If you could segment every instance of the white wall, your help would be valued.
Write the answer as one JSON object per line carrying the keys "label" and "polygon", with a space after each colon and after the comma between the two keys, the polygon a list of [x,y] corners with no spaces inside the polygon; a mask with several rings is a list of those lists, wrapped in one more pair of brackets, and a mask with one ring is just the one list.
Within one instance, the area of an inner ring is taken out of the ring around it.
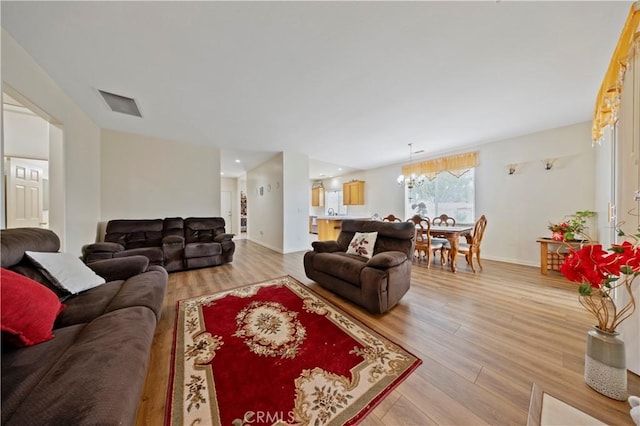
{"label": "white wall", "polygon": [[[561,221],[565,216],[579,210],[595,210],[595,153],[591,144],[591,122],[586,122],[485,145],[479,149],[479,165],[476,170],[476,216],[486,215],[488,223],[483,242],[483,256],[498,260],[539,266],[539,248],[535,238],[549,235],[548,223]],[[556,159],[552,169],[545,171],[544,162],[548,158]],[[515,174],[508,176],[507,165],[513,163],[518,164]]]}
{"label": "white wall", "polygon": [[49,156],[49,123],[26,108],[12,105],[3,105],[4,121],[4,155],[10,157],[19,157],[43,160],[48,160]]}
{"label": "white wall", "polygon": [[283,153],[283,179],[282,184],[276,183],[274,190],[279,191],[283,191],[283,246],[282,253],[288,253],[310,249],[308,233],[309,229],[308,207],[310,194],[308,185],[309,167],[309,161],[308,156],[289,152]]}
{"label": "white wall", "polygon": [[[281,153],[247,172],[247,200],[248,210],[247,239],[279,252],[283,252],[283,217],[284,213],[283,194],[283,154]],[[262,187],[262,194],[259,193]]]}
{"label": "white wall", "polygon": [[236,178],[221,178],[221,191],[227,191],[231,192],[231,222],[225,224],[225,228],[228,233],[240,234],[239,221],[240,202],[239,187],[239,180]]}
{"label": "white wall", "polygon": [[[485,214],[489,222],[482,245],[482,258],[535,266],[539,266],[539,248],[536,238],[549,235],[547,223],[561,221],[564,216],[585,209],[595,210],[595,153],[590,141],[591,122],[587,122],[487,144],[468,150],[476,150],[479,154],[479,164],[476,170],[476,217]],[[401,171],[402,163],[356,173],[322,181],[326,189],[340,188],[343,182],[356,179],[365,180],[365,206],[349,206],[348,215],[367,217],[377,213],[383,217],[391,213],[404,218],[404,189],[395,182]],[[543,159],[556,158],[553,168],[548,171],[544,169]],[[517,172],[508,176],[507,165],[517,163]],[[323,209],[311,208],[311,213],[324,214]]]}
{"label": "white wall", "polygon": [[[3,28],[2,33],[2,81],[59,122],[64,126],[63,143],[64,212],[61,216],[64,220],[64,229],[58,230],[63,244],[63,249],[70,253],[81,254],[81,246],[95,240],[96,227],[100,214],[100,132],[98,127],[53,81],[13,38]],[[51,176],[57,176],[51,169]],[[0,208],[4,209],[4,199]],[[57,165],[51,164],[52,169]]]}
{"label": "white wall", "polygon": [[105,222],[112,219],[148,219],[169,217],[212,216],[220,216],[220,153],[218,148],[170,141],[128,133],[108,130],[101,130],[101,220]]}

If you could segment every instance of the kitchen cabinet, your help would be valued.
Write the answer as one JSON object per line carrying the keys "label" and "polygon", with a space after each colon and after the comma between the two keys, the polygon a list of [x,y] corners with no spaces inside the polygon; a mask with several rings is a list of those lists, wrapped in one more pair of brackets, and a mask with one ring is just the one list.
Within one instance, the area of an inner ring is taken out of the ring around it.
{"label": "kitchen cabinet", "polygon": [[354,181],[343,183],[343,205],[361,205],[365,204],[364,198],[364,186],[365,182],[363,181],[354,180]]}
{"label": "kitchen cabinet", "polygon": [[312,188],[312,206],[317,207],[323,207],[325,203],[324,199],[325,197],[325,191],[323,187],[315,187],[317,188]]}

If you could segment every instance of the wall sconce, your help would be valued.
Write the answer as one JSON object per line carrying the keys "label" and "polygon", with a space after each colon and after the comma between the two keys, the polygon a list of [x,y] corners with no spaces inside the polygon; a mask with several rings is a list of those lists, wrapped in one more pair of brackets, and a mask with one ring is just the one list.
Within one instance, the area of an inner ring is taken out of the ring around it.
{"label": "wall sconce", "polygon": [[508,167],[508,173],[509,175],[513,175],[516,172],[517,164],[509,164]]}
{"label": "wall sconce", "polygon": [[547,159],[543,160],[544,166],[545,164],[545,170],[551,170],[556,160],[555,158],[549,158],[551,159]]}

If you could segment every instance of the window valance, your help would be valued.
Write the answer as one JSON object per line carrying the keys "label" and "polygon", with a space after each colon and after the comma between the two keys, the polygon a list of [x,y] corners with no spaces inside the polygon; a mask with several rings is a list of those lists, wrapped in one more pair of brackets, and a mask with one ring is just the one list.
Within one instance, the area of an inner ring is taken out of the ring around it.
{"label": "window valance", "polygon": [[614,52],[610,63],[600,88],[596,101],[592,127],[592,138],[594,143],[599,140],[603,133],[603,129],[607,126],[614,123],[617,117],[624,78],[625,73],[630,62],[640,49],[640,0],[633,3]]}
{"label": "window valance", "polygon": [[402,166],[402,174],[406,176],[417,176],[424,175],[432,181],[438,173],[444,172],[448,172],[458,177],[471,168],[476,167],[478,163],[477,152],[466,153],[434,159],[406,165]]}

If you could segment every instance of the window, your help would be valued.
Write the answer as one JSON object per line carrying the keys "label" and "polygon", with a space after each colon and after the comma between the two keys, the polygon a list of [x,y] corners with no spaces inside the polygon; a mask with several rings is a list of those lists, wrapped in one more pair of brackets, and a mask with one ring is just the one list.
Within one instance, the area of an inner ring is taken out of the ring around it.
{"label": "window", "polygon": [[411,189],[405,188],[405,208],[406,216],[410,217],[416,214],[431,218],[438,216],[444,213],[456,219],[456,224],[473,224],[475,220],[475,186],[474,182],[475,174],[475,169],[471,168],[459,177],[447,172],[438,173],[433,180],[424,179],[424,183]]}

